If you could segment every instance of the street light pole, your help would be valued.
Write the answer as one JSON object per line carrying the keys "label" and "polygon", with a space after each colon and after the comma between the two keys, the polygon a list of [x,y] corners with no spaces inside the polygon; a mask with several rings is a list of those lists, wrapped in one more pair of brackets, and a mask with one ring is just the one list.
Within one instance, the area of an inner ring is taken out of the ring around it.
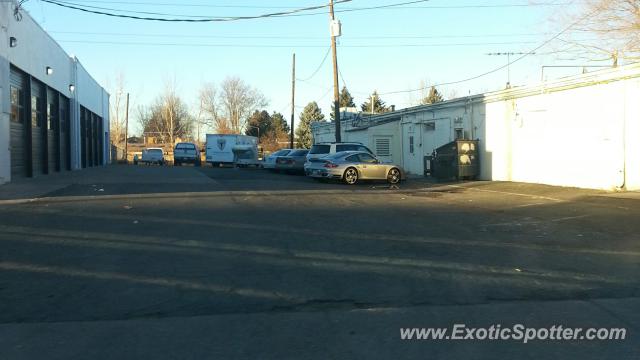
{"label": "street light pole", "polygon": [[334,6],[333,0],[330,0],[329,5],[330,15],[331,25],[330,23],[331,33],[331,45],[333,56],[333,70],[334,92],[335,135],[335,142],[341,142],[341,130],[340,109],[339,96],[338,73],[337,53],[336,44],[336,36],[341,35],[336,33],[338,30],[334,28],[335,23]]}
{"label": "street light pole", "polygon": [[248,125],[250,128],[254,128],[257,129],[257,132],[258,144],[260,140],[260,128],[258,126]]}

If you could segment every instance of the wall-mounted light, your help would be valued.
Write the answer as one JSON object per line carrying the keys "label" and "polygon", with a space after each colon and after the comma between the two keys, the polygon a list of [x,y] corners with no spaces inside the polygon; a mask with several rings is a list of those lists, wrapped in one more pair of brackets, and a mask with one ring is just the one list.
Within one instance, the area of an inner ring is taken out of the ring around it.
{"label": "wall-mounted light", "polygon": [[47,66],[46,69],[46,74],[48,75],[52,75],[53,73],[53,69],[51,67]]}
{"label": "wall-mounted light", "polygon": [[9,42],[10,47],[12,48],[17,46],[17,39],[14,37],[10,37]]}
{"label": "wall-mounted light", "polygon": [[74,92],[75,90],[75,85],[71,84],[69,86],[69,90],[70,92]]}

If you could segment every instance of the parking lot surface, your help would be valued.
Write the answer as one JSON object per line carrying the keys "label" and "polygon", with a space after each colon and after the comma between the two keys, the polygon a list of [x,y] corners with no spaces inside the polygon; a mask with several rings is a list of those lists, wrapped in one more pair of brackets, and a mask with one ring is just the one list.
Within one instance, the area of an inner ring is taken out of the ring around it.
{"label": "parking lot surface", "polygon": [[[631,358],[638,350],[640,269],[640,202],[632,198],[613,197],[604,192],[512,183],[473,182],[443,185],[420,179],[405,181],[396,190],[383,183],[367,183],[351,187],[337,183],[320,183],[304,177],[272,173],[259,169],[142,167],[116,166],[90,170],[84,175],[52,179],[57,185],[31,202],[0,204],[0,359],[85,357],[89,353],[94,358],[276,358],[426,358],[491,358],[498,353],[518,358],[601,358],[605,357]],[[482,326],[520,322],[540,326],[560,323],[575,327],[612,326],[629,328],[629,338],[624,341],[599,341],[539,342],[529,345],[507,342],[408,342],[399,340],[400,327],[450,326],[459,322]],[[13,185],[26,194],[29,183]]]}

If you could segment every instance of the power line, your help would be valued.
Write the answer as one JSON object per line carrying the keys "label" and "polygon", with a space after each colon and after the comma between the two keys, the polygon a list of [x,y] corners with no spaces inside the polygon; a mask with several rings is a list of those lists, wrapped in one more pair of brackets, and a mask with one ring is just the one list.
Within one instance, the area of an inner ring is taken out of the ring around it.
{"label": "power line", "polygon": [[[312,39],[325,39],[325,36],[307,36],[285,35],[264,35],[260,34],[252,35],[199,35],[166,33],[138,33],[116,32],[94,32],[68,31],[48,30],[47,33],[60,34],[75,34],[105,36],[128,36],[135,37],[190,38],[205,38],[228,39],[299,39],[303,40]],[[348,39],[406,39],[444,39],[467,38],[507,37],[523,37],[547,35],[553,35],[549,33],[527,33],[479,34],[442,35],[415,35],[411,34],[381,35],[359,36],[348,36]]]}
{"label": "power line", "polygon": [[[535,53],[540,49],[544,47],[553,41],[557,39],[576,25],[581,22],[585,19],[593,14],[593,12],[591,12],[574,22],[552,37],[533,49],[512,61],[511,61],[504,65],[494,69],[475,76],[460,80],[442,83],[431,85],[435,87],[438,86],[442,86],[453,85],[470,81],[474,80],[499,71],[504,69],[513,64],[520,61],[525,58]],[[386,95],[404,93],[414,92],[423,90],[423,87],[418,89],[405,90],[388,92],[384,93],[380,93],[380,95]]]}
{"label": "power line", "polygon": [[[133,15],[117,14],[109,12],[97,10],[93,10],[76,5],[70,5],[70,3],[63,3],[57,0],[40,0],[44,2],[62,7],[93,14],[138,20],[169,22],[225,22],[243,20],[259,19],[264,18],[290,16],[302,12],[321,9],[329,6],[327,5],[320,5],[294,9],[293,10],[277,12],[252,16],[217,17],[213,17],[204,19],[167,18],[146,17]],[[336,3],[344,3],[354,1],[352,0],[337,0]],[[111,11],[124,11],[120,10],[112,9]]]}
{"label": "power line", "polygon": [[[272,44],[217,44],[195,43],[161,43],[139,42],[102,41],[96,40],[75,40],[59,39],[55,40],[62,43],[108,44],[109,45],[124,45],[147,46],[167,46],[190,47],[227,47],[232,48],[234,47],[241,48],[251,47],[256,48],[323,48],[327,45],[302,45],[288,44],[284,45]],[[475,46],[529,44],[536,44],[532,41],[520,42],[495,42],[459,43],[403,44],[371,44],[339,45],[343,48],[393,48],[412,47],[416,48],[423,47],[456,47]]]}
{"label": "power line", "polygon": [[[290,6],[275,6],[253,5],[237,5],[239,4],[229,5],[203,4],[197,3],[175,3],[168,2],[160,3],[152,2],[130,1],[93,0],[74,0],[75,3],[115,4],[140,5],[162,6],[173,7],[190,7],[213,8],[233,8],[256,9],[275,9],[279,8],[286,9],[290,9]],[[432,8],[436,9],[441,8],[477,8],[486,7],[490,8],[511,7],[526,7],[549,6],[562,6],[570,4],[572,2],[559,3],[553,1],[548,3],[498,4],[464,5],[446,5],[436,6],[416,7],[419,8]],[[406,7],[409,8],[417,8],[415,7]],[[352,8],[344,8],[348,10]]]}
{"label": "power line", "polygon": [[[251,16],[206,17],[202,18],[184,18],[190,15],[178,15],[133,11],[128,10],[99,7],[87,5],[81,5],[75,2],[69,2],[62,0],[40,0],[43,2],[74,10],[100,15],[138,20],[169,22],[225,22],[258,19],[276,17],[305,16],[324,14],[324,12],[306,13],[308,11],[323,9],[330,5],[319,5],[259,15]],[[394,8],[414,4],[427,2],[431,0],[416,0],[376,6],[345,9],[336,12],[347,12]],[[182,16],[183,18],[169,18],[150,17],[125,14],[128,13],[136,13],[167,16]],[[336,0],[335,4],[350,2],[354,0]],[[124,14],[118,14],[113,12],[121,12]]]}
{"label": "power line", "polygon": [[324,56],[323,59],[320,64],[314,72],[308,77],[304,79],[295,78],[297,79],[295,80],[302,81],[307,81],[312,79],[320,70],[324,64],[331,50],[331,47],[328,47],[327,51]]}

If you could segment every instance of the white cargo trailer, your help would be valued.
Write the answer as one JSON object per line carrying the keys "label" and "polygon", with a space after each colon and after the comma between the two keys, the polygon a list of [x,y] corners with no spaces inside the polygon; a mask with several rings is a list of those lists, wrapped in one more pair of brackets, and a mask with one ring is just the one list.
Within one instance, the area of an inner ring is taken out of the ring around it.
{"label": "white cargo trailer", "polygon": [[231,164],[240,166],[259,165],[258,154],[258,138],[251,136],[232,134],[207,134],[206,139],[206,162],[211,164],[216,167],[222,164]]}

